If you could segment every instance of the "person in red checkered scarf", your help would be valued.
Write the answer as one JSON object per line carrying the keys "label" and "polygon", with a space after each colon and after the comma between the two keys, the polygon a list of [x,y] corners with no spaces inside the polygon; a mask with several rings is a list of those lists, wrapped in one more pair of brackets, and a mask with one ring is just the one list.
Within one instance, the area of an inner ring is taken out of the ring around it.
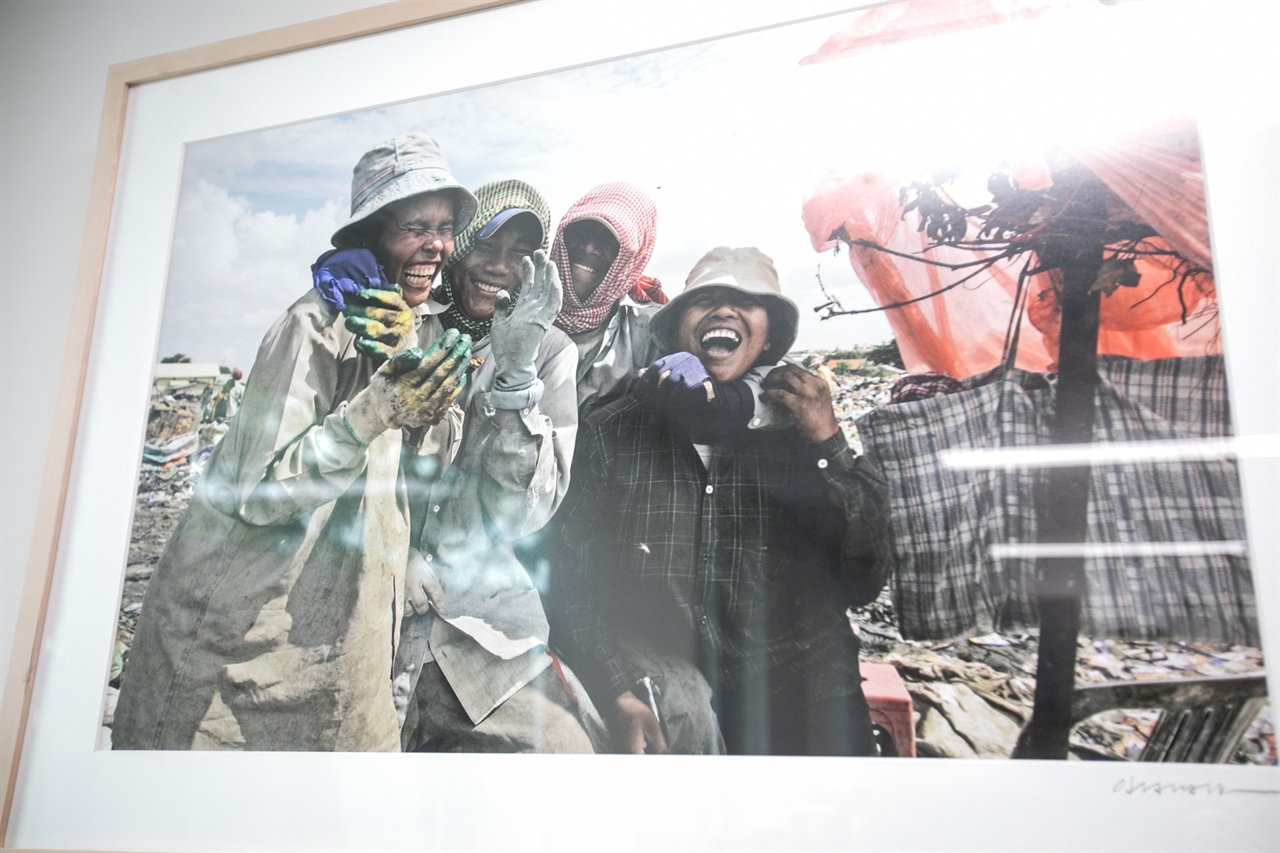
{"label": "person in red checkered scarf", "polygon": [[578,349],[577,389],[579,406],[582,413],[622,394],[636,375],[658,355],[648,332],[649,317],[667,300],[658,281],[643,274],[656,244],[657,214],[655,202],[639,188],[625,182],[610,182],[595,186],[569,208],[559,224],[550,255],[565,280],[563,308],[554,322],[572,338]]}

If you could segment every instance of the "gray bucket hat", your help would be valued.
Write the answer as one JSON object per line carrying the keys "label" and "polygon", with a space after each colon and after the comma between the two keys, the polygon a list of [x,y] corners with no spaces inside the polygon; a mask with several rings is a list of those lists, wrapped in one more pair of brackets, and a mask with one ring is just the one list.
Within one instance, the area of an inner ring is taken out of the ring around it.
{"label": "gray bucket hat", "polygon": [[735,248],[717,247],[708,252],[695,264],[686,281],[685,289],[655,313],[650,322],[651,332],[666,350],[675,346],[679,322],[690,294],[698,288],[723,287],[762,297],[769,314],[771,345],[766,354],[775,361],[782,358],[794,344],[798,329],[799,311],[795,303],[783,295],[772,259],[754,247]]}
{"label": "gray bucket hat", "polygon": [[353,170],[350,219],[332,235],[331,244],[339,248],[359,247],[364,224],[368,218],[393,202],[428,192],[450,191],[455,197],[455,233],[464,229],[474,217],[477,203],[472,193],[459,183],[453,175],[436,141],[425,134],[415,133],[389,139],[372,148],[363,155]]}

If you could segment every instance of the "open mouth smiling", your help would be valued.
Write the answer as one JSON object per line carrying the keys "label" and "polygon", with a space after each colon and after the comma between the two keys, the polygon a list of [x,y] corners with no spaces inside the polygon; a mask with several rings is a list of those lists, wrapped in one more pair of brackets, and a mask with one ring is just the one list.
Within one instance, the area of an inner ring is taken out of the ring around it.
{"label": "open mouth smiling", "polygon": [[737,332],[729,328],[715,327],[704,332],[699,339],[700,346],[709,355],[721,354],[726,355],[732,353],[742,345],[742,336]]}
{"label": "open mouth smiling", "polygon": [[402,285],[414,288],[421,288],[429,286],[435,278],[439,264],[426,264],[405,268],[402,273]]}

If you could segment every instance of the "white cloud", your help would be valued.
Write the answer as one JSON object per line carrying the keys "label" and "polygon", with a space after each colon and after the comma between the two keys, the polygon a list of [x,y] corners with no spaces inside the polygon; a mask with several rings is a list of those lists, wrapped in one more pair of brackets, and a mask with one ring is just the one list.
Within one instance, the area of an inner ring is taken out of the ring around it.
{"label": "white cloud", "polygon": [[279,314],[311,287],[309,265],[328,247],[330,234],[347,218],[336,199],[300,217],[253,210],[247,200],[203,180],[185,188],[180,203],[159,345],[160,357],[181,351],[196,361],[212,361],[248,369],[264,334]]}
{"label": "white cloud", "polygon": [[[815,254],[800,218],[801,203],[827,169],[883,155],[861,141],[868,135],[847,95],[861,88],[861,66],[844,61],[801,67],[798,62],[845,22],[834,18],[369,110],[194,144],[189,148],[160,353],[208,347],[209,354],[189,352],[192,357],[245,362],[272,321],[308,284],[307,268],[344,216],[352,165],[370,145],[395,135],[419,130],[436,136],[459,179],[472,187],[497,178],[520,177],[542,190],[556,216],[590,187],[608,180],[628,180],[652,193],[659,207],[659,240],[649,272],[676,294],[695,261],[714,245],[756,245],[775,259],[786,292],[801,306],[801,345],[827,348],[887,340],[891,331],[881,315],[819,322],[811,309],[825,301],[814,278],[818,271],[846,305],[870,306],[846,259]],[[890,86],[879,85],[881,104]]]}

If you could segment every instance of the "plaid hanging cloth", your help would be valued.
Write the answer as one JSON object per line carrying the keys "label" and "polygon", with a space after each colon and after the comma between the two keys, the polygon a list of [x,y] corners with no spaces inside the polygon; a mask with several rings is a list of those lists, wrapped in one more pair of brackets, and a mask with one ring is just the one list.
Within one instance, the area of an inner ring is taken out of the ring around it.
{"label": "plaid hanging cloth", "polygon": [[[1053,412],[1053,392],[1045,375],[1000,369],[963,381],[961,392],[876,409],[857,422],[867,454],[890,481],[891,539],[895,561],[894,596],[902,635],[914,639],[945,639],[972,631],[1011,630],[1035,625],[1035,561],[1026,557],[993,558],[992,546],[1036,543],[1036,500],[1045,479],[1045,471],[1028,468],[957,469],[942,466],[939,455],[948,450],[1047,445]],[[1135,554],[1086,558],[1082,630],[1089,635],[1127,639],[1258,642],[1255,600],[1247,557],[1232,544],[1245,541],[1242,500],[1236,463],[1227,458],[1096,465],[1091,476],[1088,542],[1140,546]],[[1144,360],[1101,358],[1094,441],[1115,442],[1207,438],[1231,434],[1221,357]]]}

